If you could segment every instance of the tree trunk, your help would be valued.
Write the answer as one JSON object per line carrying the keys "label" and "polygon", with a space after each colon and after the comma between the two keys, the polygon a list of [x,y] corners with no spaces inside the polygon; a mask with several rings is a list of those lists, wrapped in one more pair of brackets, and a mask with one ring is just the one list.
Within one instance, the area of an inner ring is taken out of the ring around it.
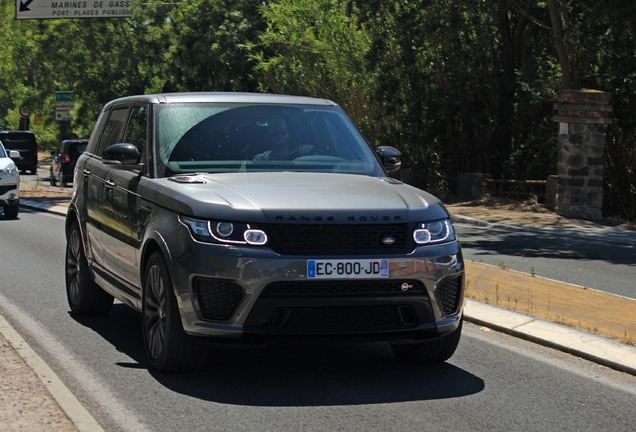
{"label": "tree trunk", "polygon": [[547,0],[553,27],[553,33],[558,59],[562,71],[563,89],[572,89],[574,86],[573,78],[570,69],[569,59],[565,45],[564,38],[563,29],[560,10],[556,0]]}

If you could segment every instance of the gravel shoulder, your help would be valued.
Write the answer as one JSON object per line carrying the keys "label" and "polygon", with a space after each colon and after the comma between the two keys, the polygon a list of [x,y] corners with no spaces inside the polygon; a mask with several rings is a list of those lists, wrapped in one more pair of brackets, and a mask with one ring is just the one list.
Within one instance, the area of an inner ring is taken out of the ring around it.
{"label": "gravel shoulder", "polygon": [[49,432],[64,431],[74,431],[78,430],[52,397],[44,385],[0,331],[0,430],[9,431]]}

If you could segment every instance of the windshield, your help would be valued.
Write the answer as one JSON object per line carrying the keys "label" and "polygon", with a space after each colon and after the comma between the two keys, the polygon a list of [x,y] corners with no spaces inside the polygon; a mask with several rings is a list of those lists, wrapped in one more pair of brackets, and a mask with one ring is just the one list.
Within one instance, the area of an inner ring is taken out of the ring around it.
{"label": "windshield", "polygon": [[156,105],[155,124],[155,153],[158,177],[163,177],[189,173],[205,173],[277,171],[332,172],[380,176],[385,175],[372,150],[349,119],[339,107],[311,105],[203,103],[175,104]]}

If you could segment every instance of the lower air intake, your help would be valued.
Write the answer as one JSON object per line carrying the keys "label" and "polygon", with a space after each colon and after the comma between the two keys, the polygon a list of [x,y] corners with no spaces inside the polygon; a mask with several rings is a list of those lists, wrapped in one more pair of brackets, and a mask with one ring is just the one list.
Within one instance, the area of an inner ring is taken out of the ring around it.
{"label": "lower air intake", "polygon": [[194,296],[200,312],[203,319],[215,321],[226,321],[230,319],[239,303],[243,295],[243,289],[233,282],[229,281],[205,279],[199,278],[194,281]]}

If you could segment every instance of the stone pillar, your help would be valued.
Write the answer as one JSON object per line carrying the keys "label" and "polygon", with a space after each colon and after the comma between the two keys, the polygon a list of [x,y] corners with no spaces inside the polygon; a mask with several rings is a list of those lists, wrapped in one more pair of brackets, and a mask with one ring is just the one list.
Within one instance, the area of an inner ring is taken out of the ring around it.
{"label": "stone pillar", "polygon": [[556,113],[553,119],[560,123],[558,141],[558,175],[556,199],[556,213],[565,217],[592,220],[601,219],[603,198],[603,166],[606,125],[612,123],[611,93],[592,90],[565,90],[557,93],[557,102],[554,106]]}

